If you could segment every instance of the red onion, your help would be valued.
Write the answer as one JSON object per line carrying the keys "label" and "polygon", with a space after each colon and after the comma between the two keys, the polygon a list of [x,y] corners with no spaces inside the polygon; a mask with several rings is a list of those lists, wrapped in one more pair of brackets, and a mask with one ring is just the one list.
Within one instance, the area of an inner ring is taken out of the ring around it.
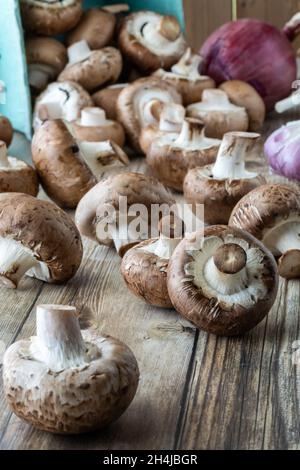
{"label": "red onion", "polygon": [[300,121],[292,121],[275,131],[267,140],[265,144],[265,153],[268,158],[269,164],[274,171],[290,179],[296,180],[300,181]]}
{"label": "red onion", "polygon": [[290,95],[292,82],[296,79],[296,55],[290,42],[298,32],[300,20],[296,14],[282,31],[271,25],[256,19],[243,19],[227,23],[214,32],[205,42],[200,52],[204,60],[201,66],[201,73],[210,76],[219,84],[224,81],[232,79],[237,79],[245,81],[254,86],[264,100],[268,110],[272,110],[276,102]]}

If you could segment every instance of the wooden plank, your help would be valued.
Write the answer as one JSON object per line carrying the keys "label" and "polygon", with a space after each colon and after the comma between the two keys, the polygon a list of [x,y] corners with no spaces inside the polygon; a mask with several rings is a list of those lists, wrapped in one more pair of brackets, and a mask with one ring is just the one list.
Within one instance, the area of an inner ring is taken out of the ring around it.
{"label": "wooden plank", "polygon": [[185,13],[186,27],[188,41],[195,50],[199,50],[204,41],[213,31],[224,23],[230,21],[232,17],[231,0],[183,0]]}

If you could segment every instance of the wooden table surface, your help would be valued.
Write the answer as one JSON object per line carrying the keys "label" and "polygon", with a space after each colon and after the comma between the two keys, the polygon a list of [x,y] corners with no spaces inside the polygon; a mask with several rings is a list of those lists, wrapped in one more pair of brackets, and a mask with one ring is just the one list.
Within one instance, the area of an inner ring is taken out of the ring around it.
{"label": "wooden table surface", "polygon": [[[293,364],[294,342],[300,340],[300,281],[280,281],[277,300],[267,318],[251,332],[243,337],[226,339],[206,334],[184,320],[174,311],[154,308],[133,296],[127,289],[119,271],[120,259],[112,250],[84,240],[84,258],[78,274],[66,286],[53,286],[28,278],[23,280],[18,290],[0,289],[0,339],[7,346],[17,340],[34,334],[36,305],[47,303],[75,304],[83,318],[91,318],[105,332],[120,338],[132,348],[138,360],[141,376],[137,395],[126,413],[106,430],[96,433],[74,437],[57,436],[36,430],[20,420],[9,411],[0,386],[0,449],[242,449],[300,449],[300,367]],[[19,137],[14,140],[12,152],[24,158],[28,157],[28,145]],[[266,123],[264,131],[265,136],[282,123],[284,119],[272,116]],[[268,175],[264,159],[249,162],[249,167]],[[131,168],[141,172],[145,169],[143,159],[131,162]],[[270,180],[281,179],[268,176]],[[285,121],[293,116],[285,116]]]}

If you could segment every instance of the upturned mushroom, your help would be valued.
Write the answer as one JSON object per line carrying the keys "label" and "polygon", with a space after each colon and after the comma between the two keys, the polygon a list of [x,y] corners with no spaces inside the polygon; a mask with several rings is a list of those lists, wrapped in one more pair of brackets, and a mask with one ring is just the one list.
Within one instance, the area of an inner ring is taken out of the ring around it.
{"label": "upturned mushroom", "polygon": [[131,144],[136,151],[141,151],[139,140],[141,129],[149,124],[158,124],[162,104],[172,103],[181,104],[181,96],[173,86],[166,82],[161,81],[156,77],[147,77],[135,81],[127,85],[120,93],[117,102],[117,109],[118,119],[122,124],[125,129]]}
{"label": "upturned mushroom", "polygon": [[186,106],[200,101],[202,96],[203,90],[217,87],[216,86],[215,81],[209,77],[199,74],[199,66],[201,62],[201,57],[197,54],[193,54],[191,48],[188,48],[177,64],[172,66],[170,71],[159,69],[153,75],[172,84],[182,96],[184,106]]}
{"label": "upturned mushroom", "polygon": [[245,333],[255,327],[267,315],[275,300],[278,287],[278,277],[276,263],[272,255],[263,244],[247,233],[232,227],[222,226],[212,226],[204,229],[204,238],[201,233],[195,233],[193,238],[186,238],[181,241],[175,250],[169,262],[168,275],[168,290],[171,301],[178,312],[197,327],[209,333],[225,336],[239,335]]}
{"label": "upturned mushroom", "polygon": [[95,107],[81,109],[81,117],[71,123],[72,131],[77,140],[83,141],[96,142],[111,140],[123,148],[125,141],[125,133],[122,126],[119,122],[107,119],[103,109]]}
{"label": "upturned mushroom", "polygon": [[49,283],[64,283],[74,276],[81,262],[82,256],[82,245],[80,236],[71,217],[51,202],[40,200],[27,194],[15,193],[1,193],[0,198],[0,283],[9,288],[17,288],[21,280],[25,274]]}
{"label": "upturned mushroom", "polygon": [[127,408],[135,396],[139,379],[139,370],[134,354],[124,343],[110,336],[102,334],[96,329],[91,328],[81,331],[75,307],[64,305],[38,305],[36,316],[36,336],[18,341],[10,346],[5,353],[3,361],[3,378],[5,395],[9,406],[16,415],[28,423],[44,431],[60,434],[76,434],[88,432],[105,427],[118,418]]}
{"label": "upturned mushroom", "polygon": [[0,114],[0,140],[4,141],[6,143],[7,147],[11,144],[13,137],[13,128],[9,119],[5,116]]}
{"label": "upturned mushroom", "polygon": [[85,91],[79,84],[69,81],[64,82],[53,82],[37,97],[33,115],[33,127],[36,131],[44,121],[51,119],[63,119],[69,122],[75,120],[80,117],[80,113],[83,108],[93,106],[93,102],[88,92]]}
{"label": "upturned mushroom", "polygon": [[32,158],[40,178],[43,187],[48,195],[57,203],[61,206],[68,208],[75,208],[84,194],[92,188],[103,175],[106,172],[116,165],[123,166],[128,163],[128,159],[126,155],[117,145],[110,141],[98,142],[90,142],[84,141],[80,142],[72,135],[70,127],[63,120],[48,120],[35,133],[32,142]]}
{"label": "upturned mushroom", "polygon": [[249,119],[245,107],[238,106],[230,102],[227,94],[223,90],[217,89],[207,89],[203,91],[201,102],[192,104],[187,107],[187,116],[202,120],[204,122],[207,136],[214,138],[222,138],[225,133],[232,131],[247,131],[249,127]]}
{"label": "upturned mushroom", "polygon": [[106,114],[108,119],[117,120],[117,100],[120,93],[127,85],[127,83],[116,83],[118,84],[111,85],[94,93],[92,96],[93,102],[94,100],[95,105],[103,109]]}
{"label": "upturned mushroom", "polygon": [[53,36],[64,33],[74,27],[80,20],[82,13],[82,0],[21,0],[20,3],[23,26],[27,32],[39,35]]}
{"label": "upturned mushroom", "polygon": [[119,46],[122,53],[133,65],[144,72],[152,72],[160,68],[168,69],[180,59],[184,53],[187,47],[187,43],[181,31],[179,22],[174,16],[163,16],[157,13],[150,11],[140,11],[129,15],[124,19],[119,32]]}
{"label": "upturned mushroom", "polygon": [[102,48],[110,44],[113,38],[116,25],[116,19],[115,15],[103,9],[97,8],[90,8],[84,12],[79,23],[78,23],[74,29],[67,34],[66,41],[67,45],[69,46],[79,41],[84,40],[88,43],[89,47],[93,50]]}
{"label": "upturned mushroom", "polygon": [[69,61],[65,68],[58,77],[58,81],[73,81],[80,84],[84,89],[90,92],[94,91],[105,84],[116,82],[122,70],[122,57],[120,53],[116,48],[108,47],[98,50],[91,50],[84,39],[69,46],[68,53]]}
{"label": "upturned mushroom", "polygon": [[141,130],[139,141],[140,146],[144,154],[147,154],[150,147],[152,143],[156,138],[160,137],[167,136],[169,140],[175,141],[179,134],[182,128],[185,115],[185,108],[179,104],[172,103],[163,105],[160,114],[158,123],[150,124],[145,127]]}
{"label": "upturned mushroom", "polygon": [[230,132],[224,135],[215,163],[201,168],[190,169],[185,178],[183,186],[184,194],[186,201],[192,204],[195,210],[198,204],[204,204],[204,222],[209,225],[222,224],[227,224],[231,213],[234,207],[243,196],[258,186],[266,183],[265,178],[257,173],[248,171],[245,167],[246,159],[261,151],[260,139],[260,135],[255,133]]}
{"label": "upturned mushroom", "polygon": [[174,141],[170,136],[166,134],[154,140],[148,150],[146,160],[154,175],[165,185],[179,191],[183,191],[183,181],[189,169],[206,165],[215,161],[221,141],[217,139],[213,139],[206,137],[203,123],[198,120],[190,118],[186,118],[183,123],[182,129],[178,137]]}
{"label": "upturned mushroom", "polygon": [[42,37],[27,38],[25,45],[26,47],[26,56],[28,67],[29,83],[34,94],[38,92],[39,93],[47,86],[49,82],[53,82],[66,65],[68,60],[65,46],[60,42],[54,38]]}
{"label": "upturned mushroom", "polygon": [[286,279],[300,278],[300,193],[298,188],[281,184],[266,184],[255,189],[238,202],[232,212],[229,222],[231,226],[240,228],[246,230],[260,240],[271,251],[278,261],[279,274]]}
{"label": "upturned mushroom", "polygon": [[121,265],[121,272],[128,287],[136,296],[142,298],[147,302],[152,305],[165,308],[172,308],[172,303],[168,295],[167,282],[167,272],[169,260],[176,247],[181,240],[184,233],[184,228],[183,221],[176,216],[172,215],[168,215],[161,219],[159,225],[159,238],[153,238],[142,242],[128,250],[123,257]]}
{"label": "upturned mushroom", "polygon": [[7,148],[5,142],[0,140],[0,192],[17,192],[29,194],[33,196],[37,196],[39,185],[36,171],[31,166],[19,159],[7,155]]}
{"label": "upturned mushroom", "polygon": [[149,234],[153,228],[157,228],[158,219],[153,217],[152,208],[161,205],[162,209],[169,209],[175,202],[172,196],[157,179],[142,174],[130,172],[112,176],[100,182],[89,191],[79,202],[75,216],[76,224],[81,234],[102,245],[114,246],[119,255],[123,256],[127,250],[141,241],[149,239]]}

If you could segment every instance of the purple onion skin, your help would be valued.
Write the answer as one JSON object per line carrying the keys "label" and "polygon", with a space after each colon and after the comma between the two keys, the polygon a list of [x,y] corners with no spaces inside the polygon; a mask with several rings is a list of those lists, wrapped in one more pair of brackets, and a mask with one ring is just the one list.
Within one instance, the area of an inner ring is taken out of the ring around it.
{"label": "purple onion skin", "polygon": [[[265,144],[264,149],[266,155],[270,166],[275,172],[289,179],[300,181],[300,121],[294,126],[283,126],[273,133],[267,140]],[[299,131],[299,137],[294,135],[292,139],[290,132],[290,129],[295,130],[295,126]]]}
{"label": "purple onion skin", "polygon": [[292,46],[285,34],[275,27],[259,20],[251,19],[242,19],[225,24],[213,33],[205,42],[200,52],[204,60],[201,66],[201,73],[212,77],[219,84],[230,79],[238,79],[247,82],[253,86],[263,98],[268,111],[272,110],[276,102],[287,97],[291,94],[291,86],[297,75],[296,68],[296,56]]}

